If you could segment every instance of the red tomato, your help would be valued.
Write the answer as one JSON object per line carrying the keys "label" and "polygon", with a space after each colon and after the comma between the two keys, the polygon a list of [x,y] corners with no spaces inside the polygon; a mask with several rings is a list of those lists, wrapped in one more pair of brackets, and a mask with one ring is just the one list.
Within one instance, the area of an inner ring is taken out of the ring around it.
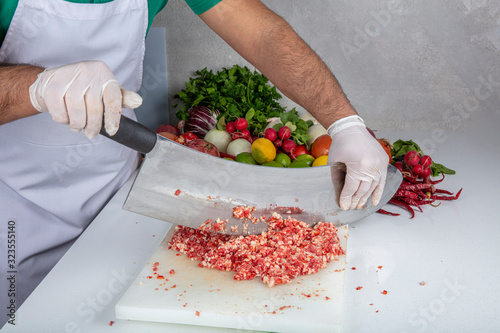
{"label": "red tomato", "polygon": [[186,144],[187,143],[193,140],[198,139],[199,139],[197,135],[196,135],[191,132],[186,132],[180,136],[182,136],[184,139]]}
{"label": "red tomato", "polygon": [[376,140],[380,143],[384,150],[387,154],[389,159],[389,163],[391,163],[392,156],[391,154],[391,150],[392,146],[390,142],[386,139],[378,139]]}
{"label": "red tomato", "polygon": [[313,143],[311,149],[311,155],[312,155],[316,158],[323,155],[328,155],[331,143],[332,143],[332,139],[331,138],[328,134],[326,134],[319,136]]}
{"label": "red tomato", "polygon": [[310,154],[310,153],[309,149],[308,151],[305,145],[299,145],[293,150],[292,150],[290,154],[292,159],[294,159],[298,156],[305,154]]}

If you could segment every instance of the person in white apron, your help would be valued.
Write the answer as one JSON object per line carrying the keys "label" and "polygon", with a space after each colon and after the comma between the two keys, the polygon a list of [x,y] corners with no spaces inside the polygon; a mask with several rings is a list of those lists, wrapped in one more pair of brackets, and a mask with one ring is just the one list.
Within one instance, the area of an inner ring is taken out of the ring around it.
{"label": "person in white apron", "polygon": [[[138,165],[138,154],[107,139],[96,136],[90,142],[84,134],[70,131],[70,127],[79,130],[83,122],[62,126],[53,120],[64,121],[53,109],[46,112],[0,125],[0,209],[3,227],[0,233],[1,241],[8,239],[6,224],[14,225],[16,234],[17,307],[54,265],[95,216],[114,192],[124,183]],[[347,164],[346,184],[341,195],[340,204],[343,209],[360,208],[373,191],[372,202],[377,203],[382,193],[388,157],[378,143],[368,132],[327,67],[283,21],[258,1],[221,1],[200,16],[214,31],[273,80],[274,85],[288,92],[291,99],[302,105],[326,127],[332,138],[329,163],[338,161]],[[141,82],[145,35],[148,23],[147,0],[117,0],[102,4],[77,4],[59,0],[20,0],[0,52],[0,62],[16,64],[28,64],[51,68],[64,66],[64,72],[72,72],[64,65],[85,61],[103,61],[117,80],[108,74],[108,69],[96,72],[107,73],[101,83],[103,91],[118,84],[125,89],[137,92]],[[30,91],[31,101],[36,109],[45,111],[44,87],[51,79],[48,70],[42,74]],[[7,258],[0,258],[2,272],[8,271]],[[1,295],[6,295],[6,279],[0,279]],[[113,128],[113,119],[107,119],[108,134]],[[134,118],[132,110],[123,110],[123,114]],[[193,7],[207,2],[190,1]],[[87,131],[85,135],[94,136],[98,131]],[[79,79],[74,76],[68,84],[75,82]]]}
{"label": "person in white apron", "polygon": [[[2,247],[1,258],[0,306],[2,310],[1,328],[4,322],[5,313],[9,300],[7,296],[8,282],[3,274],[10,270],[16,271],[16,309],[23,302],[92,220],[109,199],[123,184],[137,167],[139,162],[139,154],[99,135],[90,141],[84,134],[71,131],[69,126],[64,126],[54,121],[48,112],[42,112],[37,115],[16,120],[0,126],[0,213],[1,223],[0,237],[3,247],[8,235],[7,224],[15,229],[16,248],[15,267],[6,267],[7,260],[6,250]],[[14,64],[29,64],[46,68],[51,68],[82,61],[102,61],[110,68],[120,86],[136,92],[141,86],[148,16],[147,0],[117,0],[102,4],[80,4],[57,0],[44,1],[36,0],[20,0],[5,39],[0,50],[0,62]],[[136,119],[133,110],[123,108],[123,115]]]}

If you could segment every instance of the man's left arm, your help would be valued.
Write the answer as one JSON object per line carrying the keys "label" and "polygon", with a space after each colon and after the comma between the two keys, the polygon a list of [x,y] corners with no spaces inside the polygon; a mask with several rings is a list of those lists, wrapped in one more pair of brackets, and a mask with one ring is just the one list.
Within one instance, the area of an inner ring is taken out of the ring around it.
{"label": "man's left arm", "polygon": [[334,76],[324,63],[315,53],[296,33],[288,23],[258,0],[224,0],[200,16],[202,20],[234,49],[261,72],[285,95],[311,113],[326,128],[337,120],[350,115],[356,115],[356,112],[346,97]]}
{"label": "man's left arm", "polygon": [[372,194],[372,204],[377,205],[382,196],[387,170],[388,158],[381,146],[370,134],[343,92],[337,80],[325,64],[305,42],[299,37],[288,23],[258,0],[223,0],[201,15],[201,19],[233,48],[267,77],[282,93],[312,114],[328,131],[332,139],[328,163],[341,162],[346,165],[345,183],[340,195],[339,204],[342,209],[361,208]]}

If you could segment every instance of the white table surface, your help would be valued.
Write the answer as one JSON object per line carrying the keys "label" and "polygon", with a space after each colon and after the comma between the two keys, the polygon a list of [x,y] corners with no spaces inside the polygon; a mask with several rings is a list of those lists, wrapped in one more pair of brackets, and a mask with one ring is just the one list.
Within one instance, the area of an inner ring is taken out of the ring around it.
{"label": "white table surface", "polygon": [[[411,221],[407,213],[393,206],[385,208],[402,213],[398,218],[375,214],[351,225],[347,254],[343,323],[343,332],[494,332],[500,330],[500,288],[498,283],[500,276],[499,244],[500,218],[496,204],[496,192],[499,188],[500,136],[497,126],[500,122],[500,114],[494,114],[467,120],[466,129],[446,130],[432,138],[437,147],[428,151],[435,160],[457,170],[457,174],[446,178],[440,187],[455,192],[463,186],[462,196],[456,202],[445,202],[436,208],[428,206]],[[17,312],[16,326],[6,325],[0,332],[228,332],[232,330],[155,323],[115,320],[113,307],[156,249],[169,228],[170,224],[123,211],[121,207],[131,183],[129,182],[119,192],[71,248]],[[387,131],[383,134],[393,140],[400,138],[423,142],[431,137],[430,130],[424,133],[407,131],[403,134]]]}

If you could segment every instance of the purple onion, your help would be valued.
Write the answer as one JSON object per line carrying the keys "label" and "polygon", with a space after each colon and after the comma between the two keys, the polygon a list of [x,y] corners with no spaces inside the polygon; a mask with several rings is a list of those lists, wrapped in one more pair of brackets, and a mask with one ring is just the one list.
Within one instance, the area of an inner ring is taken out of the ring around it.
{"label": "purple onion", "polygon": [[189,118],[186,122],[184,126],[184,132],[191,132],[196,135],[201,139],[203,139],[206,133],[215,127],[217,123],[217,118],[219,114],[218,110],[213,111],[209,108],[204,106],[194,106],[188,110]]}

